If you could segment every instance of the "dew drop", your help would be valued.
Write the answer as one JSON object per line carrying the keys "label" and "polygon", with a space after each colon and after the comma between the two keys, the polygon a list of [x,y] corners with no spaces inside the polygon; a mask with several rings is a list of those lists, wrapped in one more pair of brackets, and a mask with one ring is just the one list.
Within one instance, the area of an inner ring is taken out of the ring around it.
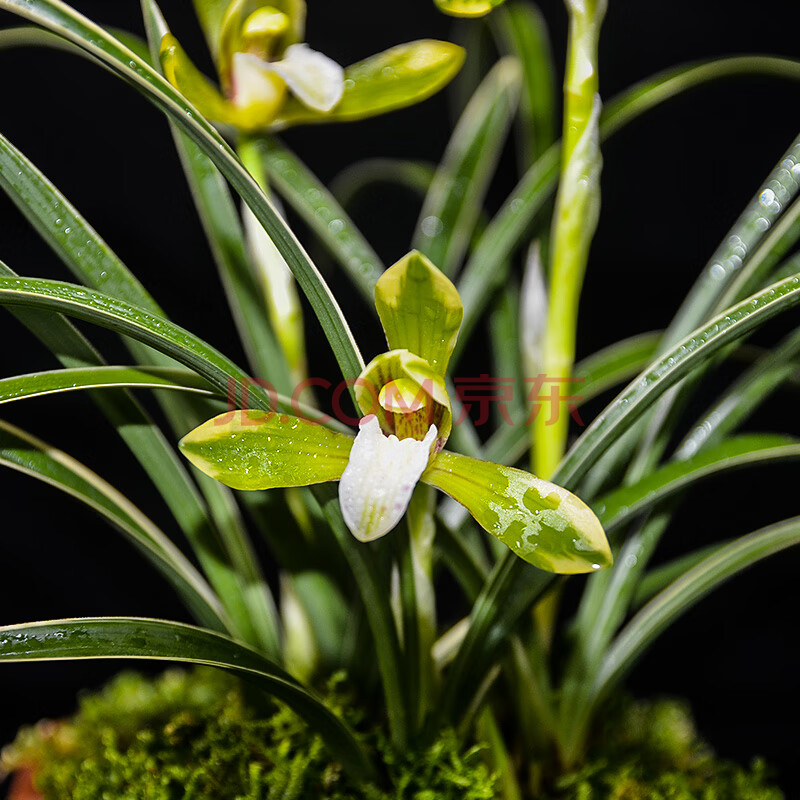
{"label": "dew drop", "polygon": [[432,215],[424,218],[420,226],[423,233],[429,237],[434,237],[440,234],[443,230],[444,226],[442,220],[436,216]]}
{"label": "dew drop", "polygon": [[761,206],[765,208],[769,208],[775,199],[775,192],[771,189],[765,189],[761,194],[759,198],[759,202]]}

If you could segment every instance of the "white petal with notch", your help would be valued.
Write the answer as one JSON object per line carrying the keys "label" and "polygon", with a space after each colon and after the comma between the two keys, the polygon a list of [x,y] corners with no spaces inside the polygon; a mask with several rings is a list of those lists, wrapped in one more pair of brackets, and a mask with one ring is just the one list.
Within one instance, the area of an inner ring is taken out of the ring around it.
{"label": "white petal with notch", "polygon": [[232,101],[237,107],[245,109],[257,106],[277,107],[285,96],[286,87],[275,76],[266,63],[253,54],[238,52],[233,54],[232,67],[232,84],[233,92]]}
{"label": "white petal with notch", "polygon": [[291,91],[301,103],[314,110],[321,112],[329,112],[340,102],[344,91],[344,69],[334,61],[323,54],[313,50],[304,44],[294,44],[287,48],[284,58],[278,61],[267,63],[264,66],[278,74],[286,83]]}
{"label": "white petal with notch", "polygon": [[400,440],[394,435],[386,436],[381,430],[376,415],[369,415],[360,421],[357,435],[339,485],[339,496],[342,513],[347,526],[356,538],[366,542],[382,537],[397,525],[407,508],[416,485],[428,465],[431,449],[434,445],[438,434],[436,426],[431,425],[423,441],[408,438]]}

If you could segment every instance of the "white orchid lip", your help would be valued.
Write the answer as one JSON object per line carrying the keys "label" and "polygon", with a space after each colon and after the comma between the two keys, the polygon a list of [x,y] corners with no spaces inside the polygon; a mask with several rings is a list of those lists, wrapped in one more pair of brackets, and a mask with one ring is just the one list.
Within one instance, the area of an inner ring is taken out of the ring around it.
{"label": "white orchid lip", "polygon": [[305,44],[294,44],[289,46],[281,60],[263,63],[263,68],[273,72],[282,78],[293,95],[307,107],[320,112],[329,112],[341,101],[344,91],[344,70],[338,63],[321,53],[312,49]]}
{"label": "white orchid lip", "polygon": [[393,435],[384,435],[375,415],[369,415],[360,420],[358,433],[353,444],[348,463],[342,475],[339,486],[340,504],[345,523],[356,538],[362,541],[371,541],[387,534],[397,525],[405,513],[416,485],[429,463],[431,451],[438,436],[437,426],[431,425],[423,441],[411,438],[399,439]]}
{"label": "white orchid lip", "polygon": [[286,95],[286,86],[284,81],[272,71],[265,69],[266,63],[257,56],[251,53],[238,52],[233,54],[231,75],[232,81],[232,101],[238,108],[245,109],[256,107],[262,107],[269,112],[274,112],[280,105]]}

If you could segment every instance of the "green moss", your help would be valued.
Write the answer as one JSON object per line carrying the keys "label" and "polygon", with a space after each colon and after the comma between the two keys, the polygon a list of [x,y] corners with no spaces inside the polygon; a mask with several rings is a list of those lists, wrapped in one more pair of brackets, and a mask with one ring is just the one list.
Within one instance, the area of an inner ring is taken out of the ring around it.
{"label": "green moss", "polygon": [[[324,694],[330,707],[359,731],[365,743],[385,766],[387,789],[354,786],[329,757],[321,743],[291,710],[274,703],[256,713],[240,682],[220,671],[199,670],[190,673],[171,671],[152,681],[132,673],[121,674],[101,692],[83,696],[77,715],[57,725],[41,725],[22,731],[14,745],[5,752],[0,767],[35,766],[38,785],[46,800],[263,800],[491,800],[499,797],[499,783],[486,765],[486,750],[478,745],[464,753],[452,731],[447,731],[426,751],[397,755],[380,730],[366,730],[340,680],[331,681]],[[783,800],[782,792],[771,786],[765,764],[756,760],[749,769],[718,760],[697,733],[686,705],[672,701],[636,702],[626,700],[604,714],[585,765],[575,773],[558,778],[546,794],[546,800]]]}
{"label": "green moss", "polygon": [[[84,696],[78,714],[58,726],[40,726],[22,731],[14,745],[3,755],[6,766],[35,765],[37,786],[47,800],[207,800],[433,800],[490,800],[496,796],[494,780],[478,747],[463,754],[453,732],[447,732],[424,752],[397,756],[379,731],[362,735],[386,766],[388,791],[353,786],[298,717],[287,708],[274,704],[262,714],[254,715],[238,681],[211,669],[188,673],[172,670],[153,682],[131,672],[119,676],[101,693]],[[334,711],[359,727],[339,681],[328,686],[327,699]]]}
{"label": "green moss", "polygon": [[755,760],[749,769],[715,758],[707,743],[699,737],[687,705],[675,701],[635,702],[627,700],[609,713],[597,733],[586,764],[578,771],[559,779],[547,800],[783,800],[784,794],[771,784],[768,770],[762,760]]}

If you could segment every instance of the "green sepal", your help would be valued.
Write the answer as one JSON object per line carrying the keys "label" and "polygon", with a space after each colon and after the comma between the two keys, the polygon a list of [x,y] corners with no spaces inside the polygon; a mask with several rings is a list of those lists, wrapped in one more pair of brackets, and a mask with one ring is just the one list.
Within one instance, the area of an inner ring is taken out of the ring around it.
{"label": "green sepal", "polygon": [[441,490],[466,507],[480,525],[505,544],[520,558],[543,570],[565,574],[587,573],[611,565],[613,560],[607,538],[600,522],[591,509],[576,496],[565,489],[520,470],[443,451],[433,461],[421,478],[424,482]]}
{"label": "green sepal", "polygon": [[427,403],[427,410],[431,414],[419,417],[425,421],[415,438],[423,439],[431,423],[438,429],[437,450],[443,447],[452,429],[452,412],[446,387],[442,376],[423,358],[404,349],[398,349],[377,356],[364,369],[354,385],[354,391],[357,403],[364,416],[375,414],[386,433],[397,433],[392,422],[393,415],[382,408],[379,402],[380,390],[389,383],[401,379],[408,380],[415,384],[420,395],[426,395],[433,401]]}
{"label": "green sepal", "polygon": [[496,7],[503,4],[506,0],[435,0],[436,4],[440,11],[451,16],[460,17],[479,17],[484,16],[489,13]]}
{"label": "green sepal", "polygon": [[193,0],[193,4],[212,55],[216,59],[218,55],[220,42],[220,36],[223,19],[231,0]]}
{"label": "green sepal", "polygon": [[286,14],[290,21],[290,27],[286,34],[282,36],[280,41],[275,43],[277,50],[269,55],[278,59],[289,45],[303,41],[305,30],[306,4],[304,0],[273,0],[266,2],[262,0],[232,0],[226,10],[220,25],[217,65],[223,87],[227,92],[229,88],[230,71],[233,53],[247,51],[243,35],[243,29],[249,17],[260,9],[269,7]]}
{"label": "green sepal", "polygon": [[457,339],[463,316],[463,307],[456,287],[427,257],[416,251],[412,251],[383,273],[375,285],[375,303],[390,349],[405,349],[425,359],[440,375],[444,376]]}
{"label": "green sepal", "polygon": [[198,469],[226,485],[239,490],[254,490],[300,486],[338,480],[347,465],[353,439],[317,424],[285,414],[252,410],[228,411],[212,419],[187,434],[180,442],[180,450]]}
{"label": "green sepal", "polygon": [[391,48],[346,68],[343,98],[331,112],[321,113],[305,107],[295,98],[288,99],[274,125],[276,129],[299,124],[351,121],[371,117],[405,107],[426,99],[447,85],[460,69],[465,57],[465,51],[457,45],[437,40],[419,40]]}
{"label": "green sepal", "polygon": [[159,54],[163,72],[168,81],[209,120],[239,127],[253,127],[253,122],[245,110],[239,110],[223,96],[220,92],[192,62],[178,41],[170,32],[163,37]]}

